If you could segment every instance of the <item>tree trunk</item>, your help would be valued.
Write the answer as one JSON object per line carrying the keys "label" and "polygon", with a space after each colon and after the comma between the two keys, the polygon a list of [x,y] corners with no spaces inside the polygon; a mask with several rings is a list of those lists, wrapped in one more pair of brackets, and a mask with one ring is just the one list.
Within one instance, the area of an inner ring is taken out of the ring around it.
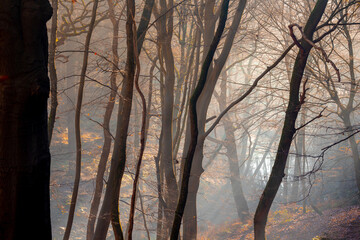
{"label": "tree trunk", "polygon": [[178,188],[176,180],[175,171],[173,164],[174,159],[173,156],[173,119],[174,97],[175,71],[174,60],[171,43],[173,32],[173,1],[159,0],[160,8],[160,12],[156,15],[159,20],[157,25],[158,33],[158,38],[159,58],[162,65],[161,69],[162,69],[164,76],[164,82],[161,87],[162,98],[161,121],[161,139],[160,160],[160,174],[165,176],[165,180],[164,182],[166,185],[164,193],[164,197],[167,204],[164,209],[164,214],[165,220],[162,225],[163,227],[163,237],[167,238],[171,228],[171,222],[174,217],[174,210],[176,206],[176,202],[178,193]]}
{"label": "tree trunk", "polygon": [[52,135],[55,122],[56,112],[58,104],[57,95],[57,74],[55,64],[55,55],[57,44],[57,39],[56,35],[57,31],[58,9],[58,0],[52,0],[53,14],[52,19],[50,39],[49,52],[49,68],[50,80],[51,86],[50,84],[51,101],[49,117],[48,123],[48,127],[49,145],[51,144]]}
{"label": "tree trunk", "polygon": [[[301,107],[301,103],[299,99],[299,94],[300,86],[306,65],[308,56],[312,47],[303,37],[300,42],[302,47],[299,52],[295,61],[290,84],[289,103],[286,111],[285,120],[275,160],[270,177],[260,199],[254,218],[254,224],[255,240],[265,240],[265,228],[269,211],[283,178],[289,150],[295,130],[295,124],[298,113]],[[312,40],[313,35],[327,5],[327,0],[318,0],[305,26],[304,31],[305,36],[310,40]]]}
{"label": "tree trunk", "polygon": [[[299,176],[301,175],[301,161],[303,158],[304,153],[303,152],[303,148],[305,131],[305,127],[304,127],[299,130],[299,131],[296,137],[296,142],[295,146],[296,152],[294,162],[294,176],[292,180],[293,182],[292,184],[291,201],[294,202],[298,201],[299,193],[300,180]],[[302,111],[300,125],[303,126],[305,125],[305,111],[306,110]]]}
{"label": "tree trunk", "polygon": [[259,139],[261,135],[261,127],[259,127],[259,128],[252,146],[251,145],[251,149],[248,157],[246,160],[246,164],[247,162],[245,170],[243,172],[246,174],[250,173],[251,166],[253,155],[258,144]]}
{"label": "tree trunk", "polygon": [[202,165],[202,161],[196,161],[199,159],[203,159],[203,151],[198,150],[203,148],[203,142],[199,142],[195,151],[193,164],[192,165],[191,173],[189,181],[190,182],[187,200],[185,209],[184,213],[183,228],[183,240],[190,239],[196,239],[197,237],[197,193],[199,188],[201,175],[204,171]]}
{"label": "tree trunk", "polygon": [[[225,24],[227,19],[229,0],[224,0],[221,6],[221,10],[219,22],[217,29],[203,64],[202,67],[201,72],[198,83],[190,100],[189,111],[191,131],[191,139],[189,147],[185,161],[181,182],[181,186],[178,203],[175,213],[175,215],[170,237],[171,240],[177,240],[179,236],[179,232],[187,198],[189,190],[189,184],[191,170],[196,148],[197,148],[198,136],[199,131],[198,127],[197,108],[197,103],[199,98],[206,86],[208,72],[218,45],[225,27]],[[202,170],[201,162],[200,162],[200,167]],[[195,187],[198,188],[198,185]]]}
{"label": "tree trunk", "polygon": [[[351,86],[349,94],[349,98],[348,103],[345,110],[342,111],[341,116],[343,120],[344,124],[348,131],[350,135],[353,128],[350,118],[351,111],[355,111],[353,107],[355,95],[357,91],[358,87],[355,76],[354,57],[354,53],[352,39],[348,27],[345,23],[343,27],[347,41],[349,52],[349,69],[351,81]],[[349,142],[351,147],[354,164],[356,181],[358,192],[360,192],[360,162],[359,153],[356,141],[355,136],[349,137]],[[340,15],[343,15],[342,11]],[[341,102],[338,103],[341,104]]]}
{"label": "tree trunk", "polygon": [[[358,187],[358,191],[360,188],[360,158],[358,149],[358,145],[356,142],[355,136],[353,135],[348,140],[350,144],[352,156],[354,164],[355,175],[357,187]],[[346,133],[347,135],[351,135],[353,132],[353,127],[350,118],[350,113],[346,112],[343,112],[342,117],[344,124],[346,128]]]}
{"label": "tree trunk", "polygon": [[48,43],[46,25],[52,14],[52,10],[48,1],[34,1],[25,0],[21,1],[0,1],[0,8],[1,15],[0,24],[0,159],[0,240],[37,239],[51,239],[49,182],[50,170],[50,160],[47,119],[47,99],[49,95],[49,79],[47,75],[48,53]]}
{"label": "tree trunk", "polygon": [[126,157],[126,147],[132,102],[133,94],[133,87],[135,71],[135,56],[133,42],[133,34],[135,34],[132,24],[134,13],[134,6],[132,0],[127,0],[127,20],[126,24],[127,40],[127,50],[126,71],[126,75],[123,81],[123,83],[119,105],[117,127],[114,143],[114,149],[112,157],[108,182],[102,207],[99,216],[95,232],[93,239],[100,240],[106,238],[110,220],[111,218],[112,226],[114,231],[115,239],[124,239],[119,216],[119,211],[118,207],[119,201],[119,196],[122,178],[125,169]]}
{"label": "tree trunk", "polygon": [[[304,134],[302,146],[303,146],[302,151],[303,156],[302,161],[302,173],[303,175],[306,171],[307,159],[306,152],[306,148],[305,141],[306,133],[304,129],[303,135]],[[306,185],[306,181],[304,180],[302,180],[302,197],[304,198],[303,205],[303,214],[307,213],[306,212],[306,208],[307,198],[306,199],[307,194]],[[305,120],[306,120],[305,114],[304,116]]]}
{"label": "tree trunk", "polygon": [[120,94],[116,133],[114,143],[114,148],[111,161],[110,172],[103,202],[99,215],[93,239],[96,240],[105,240],[111,218],[114,233],[116,239],[123,239],[123,235],[121,227],[118,208],[121,183],[125,168],[126,160],[126,146],[133,94],[133,87],[135,71],[135,55],[133,43],[133,35],[137,33],[138,45],[138,54],[140,52],[144,37],[146,33],[151,14],[153,0],[147,0],[143,12],[141,21],[139,24],[139,28],[136,33],[134,32],[132,20],[135,15],[133,1],[129,0],[127,2],[127,20],[126,24],[127,38],[127,49],[126,72],[123,82],[122,90]]}
{"label": "tree trunk", "polygon": [[75,100],[76,92],[73,75],[75,74],[74,71],[78,66],[79,61],[72,61],[73,57],[69,57],[69,62],[65,65],[66,73],[66,85],[67,89],[66,94],[66,122],[68,131],[67,135],[68,139],[68,142],[66,150],[67,151],[68,167],[67,175],[70,177],[75,175],[75,158],[76,148],[75,125]]}
{"label": "tree trunk", "polygon": [[[135,79],[134,81],[135,87],[137,91],[140,96],[142,104],[142,121],[141,126],[140,147],[138,161],[136,166],[136,170],[134,178],[132,195],[131,198],[131,203],[130,207],[129,220],[128,225],[129,223],[128,234],[128,240],[132,240],[132,234],[134,222],[135,207],[136,201],[136,193],[138,190],[138,185],[140,174],[142,160],[145,149],[146,143],[146,136],[147,128],[146,130],[147,114],[147,109],[145,97],[139,85],[140,65],[139,56],[137,50],[137,39],[133,34],[133,43],[135,55],[136,69]],[[133,21],[133,29],[136,29],[135,21]],[[144,217],[144,222],[146,227],[146,222]],[[135,133],[136,137],[139,135]],[[139,140],[135,138],[135,141]],[[138,144],[137,142],[134,144]],[[136,129],[136,123],[135,126]],[[140,196],[140,191],[139,194]]]}
{"label": "tree trunk", "polygon": [[[225,141],[226,155],[228,159],[230,175],[230,182],[234,199],[235,204],[239,219],[244,221],[249,215],[249,209],[243,191],[240,175],[239,164],[237,150],[235,135],[235,130],[236,130],[231,121],[229,115],[228,115],[223,118],[226,139],[225,137]],[[221,93],[219,99],[219,107],[221,112],[224,111],[227,105],[227,74],[224,70],[222,76],[221,89]]]}
{"label": "tree trunk", "polygon": [[94,196],[91,204],[87,228],[87,240],[92,240],[94,233],[94,228],[97,215],[101,198],[103,187],[103,180],[106,167],[111,148],[112,138],[110,131],[110,121],[115,103],[115,100],[117,92],[117,86],[116,81],[119,62],[118,51],[118,43],[119,21],[120,17],[116,19],[112,0],[108,0],[110,20],[111,20],[113,27],[112,52],[112,72],[110,78],[110,84],[111,90],[108,103],[107,103],[105,111],[103,124],[104,140],[101,156],[99,161],[97,174],[96,177],[96,184],[94,192]]}
{"label": "tree trunk", "polygon": [[76,205],[81,174],[81,155],[82,151],[81,144],[81,140],[80,117],[83,98],[83,94],[85,83],[85,77],[87,69],[88,61],[88,57],[91,39],[93,30],[95,25],[96,13],[98,5],[98,0],[94,0],[92,12],[91,20],[85,42],[85,47],[83,59],[83,64],[81,72],[77,100],[75,112],[75,124],[76,146],[76,162],[75,173],[74,186],[70,204],[69,214],[63,240],[68,240],[70,237]]}
{"label": "tree trunk", "polygon": [[[240,23],[241,18],[247,2],[246,0],[241,0],[238,4],[234,18],[227,35],[225,41],[223,48],[219,57],[215,61],[214,67],[210,67],[209,72],[207,75],[208,80],[207,80],[201,95],[200,95],[197,106],[199,137],[202,143],[199,142],[195,150],[194,159],[194,166],[191,171],[190,182],[191,190],[188,194],[188,199],[193,199],[186,204],[187,211],[186,209],[183,217],[189,220],[184,223],[183,231],[184,233],[184,240],[189,240],[196,239],[197,231],[196,232],[197,226],[196,201],[196,195],[198,190],[198,186],[200,181],[200,177],[203,172],[202,164],[203,158],[203,141],[205,140],[203,137],[205,127],[207,110],[218,78],[229,55],[236,32]],[[204,47],[204,52],[211,45],[207,42],[213,37],[212,25],[206,26],[216,19],[211,12],[214,10],[209,8],[205,13],[205,20]],[[184,154],[188,154],[186,148],[185,148]],[[190,226],[190,229],[186,228]]]}

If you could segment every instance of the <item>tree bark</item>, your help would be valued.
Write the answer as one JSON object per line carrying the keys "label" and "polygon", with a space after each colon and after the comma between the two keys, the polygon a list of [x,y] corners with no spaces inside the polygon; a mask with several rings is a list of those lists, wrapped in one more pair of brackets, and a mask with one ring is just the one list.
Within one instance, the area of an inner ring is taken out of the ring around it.
{"label": "tree bark", "polygon": [[[127,2],[127,20],[126,24],[127,38],[127,47],[126,74],[123,81],[122,89],[120,95],[116,133],[114,143],[114,148],[111,161],[110,172],[103,202],[98,218],[93,239],[96,240],[105,240],[111,218],[112,225],[116,239],[123,239],[123,235],[120,222],[118,208],[120,188],[123,174],[124,174],[126,159],[126,146],[133,94],[133,87],[135,72],[135,55],[133,43],[133,35],[136,34],[138,39],[142,38],[146,33],[151,14],[143,13],[152,9],[153,0],[147,0],[143,12],[142,18],[139,24],[139,28],[136,33],[132,26],[133,17],[135,16],[135,7],[133,1],[129,0]],[[142,42],[142,40],[137,49],[138,53],[140,53]]]}
{"label": "tree bark", "polygon": [[166,185],[164,193],[164,197],[167,204],[164,209],[165,222],[163,222],[163,237],[167,238],[171,228],[171,222],[173,218],[176,205],[176,201],[178,193],[178,189],[173,162],[174,161],[173,154],[173,119],[174,97],[175,72],[174,59],[171,43],[173,32],[173,0],[165,1],[167,0],[159,0],[160,8],[160,12],[155,15],[160,19],[157,24],[158,34],[158,45],[159,59],[162,65],[163,74],[165,78],[165,80],[161,87],[162,98],[161,121],[161,139],[160,160],[160,174],[165,176],[165,183]]}
{"label": "tree bark", "polygon": [[214,55],[221,38],[222,34],[224,30],[228,12],[229,0],[223,0],[221,7],[221,11],[219,23],[214,37],[206,57],[202,66],[201,72],[198,83],[190,100],[189,111],[191,131],[191,139],[189,147],[185,161],[178,203],[176,210],[172,229],[170,239],[173,240],[177,240],[179,236],[179,232],[187,198],[189,189],[189,184],[191,169],[196,147],[197,147],[198,135],[199,130],[198,130],[197,107],[197,103],[200,96],[205,87],[207,79],[208,71],[212,62]]}
{"label": "tree bark", "polygon": [[[298,113],[301,107],[301,103],[299,99],[299,94],[300,86],[306,65],[308,56],[312,47],[303,37],[300,42],[301,48],[298,53],[295,61],[290,84],[289,103],[286,112],[282,133],[278,147],[277,153],[270,177],[264,190],[261,197],[254,216],[254,224],[255,240],[265,240],[265,228],[269,211],[283,178],[289,150],[295,130],[295,124]],[[327,0],[318,0],[312,12],[311,13],[304,29],[304,34],[308,40],[312,40],[313,35],[327,5]]]}
{"label": "tree bark", "polygon": [[71,75],[75,75],[75,70],[79,65],[77,59],[75,62],[73,56],[69,57],[69,62],[65,65],[66,77],[66,85],[67,89],[66,94],[66,121],[68,132],[67,134],[68,142],[66,150],[67,150],[68,167],[67,176],[71,177],[75,175],[75,157],[76,149],[75,126],[75,101],[76,91],[74,82],[74,78],[76,78]]}
{"label": "tree bark", "polygon": [[47,101],[49,94],[49,79],[47,75],[48,53],[48,42],[46,26],[46,22],[50,19],[52,12],[51,6],[47,0],[37,1],[26,0],[18,1],[5,0],[0,2],[0,94],[0,235],[0,239],[8,240],[33,239],[51,239],[49,179],[50,175],[50,160],[47,119]]}
{"label": "tree bark", "polygon": [[[208,79],[200,96],[198,101],[197,108],[199,136],[201,143],[199,142],[194,155],[193,168],[191,172],[190,179],[189,200],[186,205],[186,208],[184,216],[187,220],[184,224],[183,233],[184,231],[184,239],[189,240],[196,239],[197,233],[196,197],[200,181],[200,177],[203,172],[202,164],[203,156],[204,132],[208,107],[218,78],[225,64],[228,57],[238,28],[247,2],[246,0],[241,0],[238,4],[232,23],[226,37],[223,48],[219,57],[215,60],[213,65],[209,70],[207,77]],[[204,45],[204,52],[206,53],[210,46],[209,39],[212,39],[213,35],[213,28],[211,24],[214,19],[217,20],[212,13],[214,8],[209,7],[205,13],[205,22]],[[185,157],[188,153],[184,146],[185,152],[184,150]],[[211,4],[214,2],[212,1],[206,4]]]}
{"label": "tree bark", "polygon": [[49,117],[48,123],[48,127],[49,145],[51,144],[52,135],[55,122],[57,106],[58,106],[57,93],[57,74],[55,64],[55,55],[57,44],[57,34],[58,6],[58,0],[52,0],[53,14],[52,19],[50,39],[49,52],[49,63],[50,85],[51,101]]}
{"label": "tree bark", "polygon": [[93,238],[94,232],[95,223],[98,212],[100,202],[103,188],[103,180],[106,167],[111,148],[112,138],[110,131],[110,121],[115,103],[115,100],[117,92],[117,86],[116,82],[119,62],[118,49],[118,41],[119,23],[120,17],[116,20],[114,8],[112,0],[108,0],[110,20],[111,20],[113,27],[112,52],[112,72],[110,78],[110,85],[111,89],[108,103],[107,103],[105,111],[103,124],[104,140],[102,151],[99,162],[98,167],[96,178],[96,184],[94,192],[94,196],[91,204],[87,228],[87,240],[91,240]]}
{"label": "tree bark", "polygon": [[92,34],[95,24],[97,7],[98,7],[98,0],[94,0],[91,19],[88,32],[86,38],[85,43],[85,47],[83,59],[83,64],[81,72],[78,92],[77,101],[75,112],[75,124],[76,146],[76,162],[75,173],[74,186],[72,195],[67,223],[64,235],[63,240],[68,240],[70,237],[76,205],[81,174],[81,155],[82,151],[81,146],[81,140],[80,117],[83,98],[83,94],[85,82],[85,78],[87,69],[88,61],[88,57],[90,45]]}
{"label": "tree bark", "polygon": [[100,211],[98,220],[93,239],[98,240],[105,239],[108,230],[110,219],[111,221],[115,237],[115,239],[124,239],[119,216],[119,211],[118,207],[119,201],[119,196],[122,178],[124,173],[126,160],[126,147],[132,102],[135,70],[135,56],[133,42],[133,35],[136,34],[133,30],[132,21],[135,12],[133,1],[129,0],[127,2],[127,20],[126,24],[127,42],[126,74],[123,83],[119,105],[117,127],[114,143],[114,148],[112,157],[108,182],[101,210]]}
{"label": "tree bark", "polygon": [[[145,97],[139,86],[140,64],[137,48],[137,39],[133,34],[133,44],[135,55],[136,68],[135,81],[135,87],[137,91],[140,96],[142,104],[142,119],[141,128],[140,147],[138,161],[136,166],[136,170],[134,178],[130,209],[129,218],[128,240],[132,240],[132,236],[134,221],[135,208],[136,200],[136,193],[138,189],[138,185],[140,174],[142,160],[146,144],[146,127],[147,109]],[[132,25],[135,33],[136,29],[136,25],[133,19]],[[144,221],[145,225],[146,227],[146,221]]]}

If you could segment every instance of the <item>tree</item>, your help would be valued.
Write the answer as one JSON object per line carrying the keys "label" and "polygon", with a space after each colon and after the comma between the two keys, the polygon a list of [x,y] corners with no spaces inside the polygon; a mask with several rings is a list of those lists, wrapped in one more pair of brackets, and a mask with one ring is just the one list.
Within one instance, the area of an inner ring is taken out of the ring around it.
{"label": "tree", "polygon": [[[304,29],[304,34],[301,40],[297,44],[300,49],[297,55],[294,65],[290,84],[289,101],[285,116],[285,120],[274,164],[271,173],[271,175],[261,196],[254,218],[254,222],[255,240],[261,240],[265,239],[265,229],[268,213],[284,176],[285,176],[284,172],[290,147],[291,145],[292,139],[296,131],[295,126],[296,119],[302,103],[304,100],[306,87],[303,87],[304,91],[301,97],[299,97],[300,87],[302,80],[308,57],[313,46],[308,41],[312,41],[313,35],[327,5],[327,0],[318,0],[314,8],[309,17]],[[298,41],[295,38],[294,41]]]}
{"label": "tree", "polygon": [[228,0],[224,0],[221,6],[221,10],[219,22],[216,32],[207,53],[206,57],[202,66],[200,75],[199,80],[195,89],[190,99],[189,112],[190,121],[191,137],[190,143],[188,148],[183,170],[183,174],[181,180],[181,186],[179,194],[179,198],[174,218],[173,225],[171,232],[170,239],[174,240],[178,239],[182,219],[184,212],[188,194],[189,190],[190,175],[191,171],[192,164],[197,146],[198,139],[199,133],[197,111],[197,103],[201,94],[205,87],[207,80],[208,72],[218,45],[225,27],[225,24],[227,19],[229,2]]}
{"label": "tree", "polygon": [[128,135],[128,131],[133,94],[133,90],[135,73],[135,55],[133,43],[133,36],[135,33],[133,27],[134,16],[135,16],[134,2],[130,0],[127,0],[126,4],[127,6],[127,22],[126,20],[127,46],[126,71],[121,92],[118,115],[116,135],[114,141],[114,149],[111,161],[111,165],[108,183],[102,207],[100,211],[98,220],[93,239],[105,239],[107,233],[110,220],[111,219],[112,226],[114,231],[115,239],[124,239],[121,223],[120,222],[118,205],[121,183],[125,168],[126,158],[126,144]]}
{"label": "tree", "polygon": [[5,240],[34,238],[39,239],[51,239],[49,183],[50,169],[50,158],[47,127],[47,101],[49,93],[49,79],[47,75],[48,53],[48,42],[46,24],[52,14],[52,8],[47,0],[37,1],[24,0],[20,1],[0,1],[0,8],[1,15],[0,24],[0,159],[0,238]]}
{"label": "tree", "polygon": [[173,30],[173,8],[174,4],[173,0],[168,1],[164,0],[159,0],[160,8],[160,13],[154,12],[155,16],[160,20],[157,22],[158,34],[158,49],[160,63],[164,63],[161,68],[163,69],[164,81],[162,89],[163,94],[162,99],[162,111],[161,118],[162,122],[161,127],[161,143],[159,163],[160,170],[160,174],[165,176],[165,180],[166,188],[164,192],[164,199],[167,203],[164,208],[165,225],[163,223],[163,237],[167,237],[171,227],[171,221],[173,218],[173,210],[175,209],[178,190],[173,161],[173,120],[174,98],[175,71],[174,58],[171,45],[172,44]]}
{"label": "tree", "polygon": [[80,117],[82,105],[84,88],[85,84],[85,77],[87,69],[88,63],[88,58],[91,38],[95,26],[96,14],[98,6],[98,0],[94,0],[92,12],[90,25],[89,26],[89,30],[86,37],[84,54],[83,59],[83,63],[80,77],[80,81],[75,112],[75,124],[76,146],[76,166],[74,183],[74,187],[71,200],[69,212],[68,219],[64,236],[64,240],[69,239],[71,232],[72,225],[75,211],[81,174],[81,155],[82,153],[81,140]]}
{"label": "tree", "polygon": [[[150,0],[147,0],[145,4],[141,21],[136,32],[134,20],[135,14],[135,3],[131,0],[126,0],[127,12],[126,30],[127,36],[126,40],[127,44],[127,54],[124,80],[120,95],[120,100],[118,113],[117,126],[114,142],[114,148],[111,163],[109,178],[102,206],[100,212],[93,239],[105,239],[107,234],[110,218],[116,239],[124,239],[123,233],[119,216],[119,197],[122,178],[125,170],[126,158],[126,147],[132,102],[136,63],[136,54],[139,54],[142,47],[143,40],[147,30],[154,1]],[[135,48],[133,39],[135,34],[138,42],[137,49],[138,53],[135,53]]]}
{"label": "tree", "polygon": [[[348,141],[350,145],[352,157],[353,158],[355,175],[358,191],[360,191],[360,155],[355,136],[352,134],[355,128],[351,116],[358,106],[356,103],[356,94],[359,88],[358,82],[360,81],[356,79],[356,71],[354,53],[354,36],[357,32],[353,33],[350,31],[351,15],[348,8],[341,9],[340,14],[342,19],[342,31],[345,39],[338,40],[348,43],[344,50],[348,53],[347,57],[340,56],[344,63],[344,69],[348,69],[348,76],[343,76],[350,84],[350,89],[346,89],[346,94],[341,94],[344,90],[338,90],[342,87],[337,86],[338,79],[331,76],[328,68],[325,74],[328,80],[326,81],[320,81],[320,85],[327,91],[331,99],[337,105],[337,111],[335,112],[342,121],[345,128],[345,132],[349,137]],[[339,52],[335,51],[336,56],[342,54]],[[344,103],[344,99],[347,99],[347,104]]]}
{"label": "tree", "polygon": [[[244,220],[249,216],[249,209],[244,195],[243,190],[239,168],[239,164],[235,136],[235,128],[230,120],[230,118],[228,115],[224,117],[224,129],[226,137],[225,139],[226,143],[224,144],[226,149],[226,157],[228,158],[230,177],[230,181],[235,203],[235,204],[239,219]],[[220,111],[224,111],[227,105],[226,101],[227,97],[227,85],[228,77],[226,71],[223,71],[222,74],[221,91],[218,98]]]}
{"label": "tree", "polygon": [[[205,129],[207,113],[214,89],[220,74],[230,53],[231,48],[247,2],[246,0],[242,0],[237,3],[235,14],[232,22],[225,38],[224,44],[220,54],[209,67],[208,72],[206,76],[208,79],[205,84],[204,89],[199,97],[197,106],[198,136],[199,140],[198,140],[191,172],[189,193],[184,215],[184,226],[183,230],[185,239],[196,239],[197,229],[196,200],[200,182],[200,177],[204,170],[202,166],[204,142],[209,130],[208,130],[206,135]],[[214,35],[215,24],[218,17],[214,13],[214,7],[215,1],[208,1],[205,6],[204,32],[203,36],[204,40],[203,57],[205,60]],[[183,159],[187,158],[191,135],[192,134],[187,134],[185,141],[183,155]],[[186,161],[183,161],[182,166],[182,170],[184,165]]]}
{"label": "tree", "polygon": [[110,130],[110,121],[114,107],[117,91],[116,78],[117,80],[117,72],[119,68],[118,40],[119,36],[119,23],[122,12],[119,17],[116,17],[114,9],[114,5],[112,0],[108,0],[109,10],[109,14],[110,20],[113,26],[112,47],[112,71],[110,77],[110,86],[111,90],[109,98],[104,115],[103,125],[104,139],[101,156],[99,161],[97,173],[96,178],[96,183],[93,200],[91,204],[87,228],[87,240],[92,240],[94,233],[94,228],[97,215],[100,203],[103,187],[103,180],[109,155],[110,153],[112,140]]}
{"label": "tree", "polygon": [[52,1],[53,13],[51,25],[50,43],[49,48],[49,69],[51,85],[50,89],[51,95],[51,103],[49,116],[48,127],[49,144],[50,146],[55,120],[56,112],[58,104],[57,95],[57,85],[58,79],[55,64],[55,55],[57,43],[56,41],[58,13],[58,0],[54,0]]}

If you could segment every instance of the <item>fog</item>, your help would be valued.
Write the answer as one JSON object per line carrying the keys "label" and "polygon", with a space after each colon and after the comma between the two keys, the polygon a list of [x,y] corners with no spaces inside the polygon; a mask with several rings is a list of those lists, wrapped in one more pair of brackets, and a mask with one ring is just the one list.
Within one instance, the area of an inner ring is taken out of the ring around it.
{"label": "fog", "polygon": [[[186,206],[180,233],[181,239],[253,239],[253,218],[279,152],[286,151],[284,174],[267,218],[267,239],[297,239],[319,239],[336,235],[327,224],[313,230],[300,228],[308,221],[308,216],[330,222],[329,215],[340,212],[349,215],[358,210],[359,198],[359,146],[359,98],[358,94],[359,70],[359,9],[349,1],[329,1],[314,34],[312,45],[305,41],[302,32],[294,26],[292,37],[288,25],[295,24],[304,27],[316,1],[246,1],[238,28],[232,25],[239,11],[238,1],[230,1],[227,22],[209,70],[207,83],[197,104],[199,135],[192,166]],[[101,158],[105,156],[106,165],[102,180],[104,184],[95,223],[96,229],[108,183],[115,149],[121,147],[127,156],[121,183],[118,206],[123,234],[127,237],[132,191],[141,144],[142,104],[140,96],[134,87],[126,142],[123,147],[117,139],[120,126],[118,122],[123,113],[118,114],[119,105],[128,100],[121,94],[126,87],[125,80],[129,75],[127,65],[136,65],[134,58],[129,64],[127,18],[125,1],[99,1],[94,28],[89,46],[86,74],[82,76],[92,5],[92,1],[67,1],[59,0],[55,57],[57,81],[57,109],[51,144],[51,218],[54,239],[62,239],[65,232],[74,185],[77,152],[81,151],[81,177],[70,239],[90,239],[88,223]],[[220,1],[156,1],[139,57],[140,68],[139,85],[147,103],[145,147],[137,189],[133,239],[168,239],[180,191],[182,177],[191,135],[189,115],[190,99],[201,73],[202,66],[219,21]],[[281,56],[294,41],[293,37],[311,49],[296,97],[298,104],[294,133],[290,138],[289,150],[280,147],[280,140],[285,131],[284,122],[291,97],[290,92],[297,57],[302,50],[296,45],[283,57]],[[81,148],[76,146],[75,111],[80,111]],[[139,26],[145,1],[135,1],[135,23]],[[81,110],[76,107],[81,76],[85,77]],[[112,101],[114,105],[110,113],[108,128],[104,116]],[[105,133],[110,141],[108,157],[104,152]],[[106,238],[115,239],[111,223]],[[247,94],[227,111],[227,106]],[[48,33],[54,26],[48,21]],[[346,239],[356,239],[347,234]],[[343,218],[339,223],[348,224]],[[48,101],[50,110],[52,95]],[[237,33],[230,39],[233,30]],[[112,90],[115,97],[110,97]]]}

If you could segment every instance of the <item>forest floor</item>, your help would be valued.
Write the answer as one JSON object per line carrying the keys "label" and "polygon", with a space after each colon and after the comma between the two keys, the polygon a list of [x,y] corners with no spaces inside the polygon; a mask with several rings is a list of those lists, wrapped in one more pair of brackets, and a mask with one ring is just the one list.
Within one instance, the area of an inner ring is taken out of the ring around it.
{"label": "forest floor", "polygon": [[[324,210],[321,215],[312,210],[308,211],[304,214],[301,207],[297,208],[284,207],[284,208],[270,214],[268,224],[266,229],[267,235],[267,240],[341,240],[360,240],[360,207],[357,206]],[[228,223],[220,227],[215,227],[200,238],[204,240],[210,239],[213,240],[243,240],[254,239],[252,221],[250,220],[246,223],[236,222]]]}

